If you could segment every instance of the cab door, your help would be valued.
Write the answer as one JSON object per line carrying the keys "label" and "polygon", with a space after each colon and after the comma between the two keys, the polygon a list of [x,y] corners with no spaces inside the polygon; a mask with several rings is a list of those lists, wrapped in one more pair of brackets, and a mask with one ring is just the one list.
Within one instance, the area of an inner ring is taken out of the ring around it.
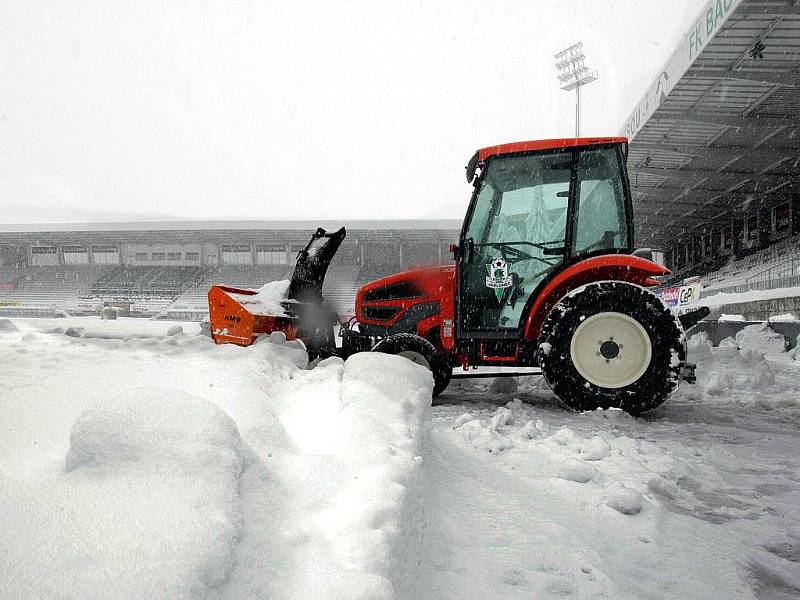
{"label": "cab door", "polygon": [[484,168],[462,236],[462,248],[460,269],[459,320],[460,335],[468,337],[518,337],[526,304],[540,282],[561,265],[567,254],[567,223],[570,177],[574,155],[571,150],[530,155],[491,158]]}

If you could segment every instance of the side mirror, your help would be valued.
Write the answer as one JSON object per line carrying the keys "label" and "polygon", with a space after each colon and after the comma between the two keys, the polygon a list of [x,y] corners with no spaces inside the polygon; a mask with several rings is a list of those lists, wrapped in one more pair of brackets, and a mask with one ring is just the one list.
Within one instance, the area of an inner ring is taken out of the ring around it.
{"label": "side mirror", "polygon": [[472,183],[476,173],[478,165],[479,154],[476,152],[469,161],[465,168],[466,170],[466,176],[468,183]]}

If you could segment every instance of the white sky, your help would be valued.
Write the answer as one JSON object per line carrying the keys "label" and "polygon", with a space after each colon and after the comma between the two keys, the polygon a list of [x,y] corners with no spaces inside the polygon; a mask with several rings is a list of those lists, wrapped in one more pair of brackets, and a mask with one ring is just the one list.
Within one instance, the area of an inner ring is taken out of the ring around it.
{"label": "white sky", "polygon": [[552,54],[576,41],[583,40],[588,65],[599,70],[601,79],[584,88],[583,134],[614,135],[701,8],[703,0],[528,0],[491,3],[438,1],[242,2],[179,0],[161,2],[0,0],[0,223],[182,219],[305,219],[462,218],[470,193],[462,167],[477,148],[515,140],[570,136],[574,133],[574,94],[559,90]]}

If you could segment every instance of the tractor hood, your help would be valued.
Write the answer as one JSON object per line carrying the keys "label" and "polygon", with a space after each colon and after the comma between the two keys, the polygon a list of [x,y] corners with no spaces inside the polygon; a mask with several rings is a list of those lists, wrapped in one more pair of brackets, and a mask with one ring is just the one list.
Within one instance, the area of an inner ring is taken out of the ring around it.
{"label": "tractor hood", "polygon": [[359,289],[356,296],[355,313],[357,320],[363,324],[385,327],[392,327],[411,310],[418,312],[424,310],[426,318],[436,314],[452,314],[455,296],[455,264],[409,269],[408,270],[367,283]]}

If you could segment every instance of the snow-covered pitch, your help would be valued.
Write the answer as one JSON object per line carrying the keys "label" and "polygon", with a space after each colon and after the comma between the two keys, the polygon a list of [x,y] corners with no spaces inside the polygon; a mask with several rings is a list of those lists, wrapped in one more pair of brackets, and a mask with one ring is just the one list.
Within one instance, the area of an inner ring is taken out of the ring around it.
{"label": "snow-covered pitch", "polygon": [[698,386],[683,386],[663,406],[638,420],[616,410],[575,414],[562,409],[539,378],[454,383],[431,410],[431,375],[403,358],[367,353],[347,360],[329,359],[309,370],[304,349],[273,334],[249,348],[215,345],[193,325],[129,319],[110,321],[83,319],[0,321],[0,598],[195,598],[346,599],[605,598],[780,599],[800,596],[800,361],[767,326],[752,326],[714,348],[700,335],[690,341],[690,358],[698,363]]}
{"label": "snow-covered pitch", "polygon": [[431,375],[404,358],[370,353],[349,360],[329,359],[308,371],[305,350],[276,333],[249,348],[216,345],[197,328],[137,320],[61,320],[1,322],[0,366],[0,599],[296,598],[323,599],[412,597],[416,592],[422,528],[405,526],[418,520],[422,510],[422,458],[430,417]]}

